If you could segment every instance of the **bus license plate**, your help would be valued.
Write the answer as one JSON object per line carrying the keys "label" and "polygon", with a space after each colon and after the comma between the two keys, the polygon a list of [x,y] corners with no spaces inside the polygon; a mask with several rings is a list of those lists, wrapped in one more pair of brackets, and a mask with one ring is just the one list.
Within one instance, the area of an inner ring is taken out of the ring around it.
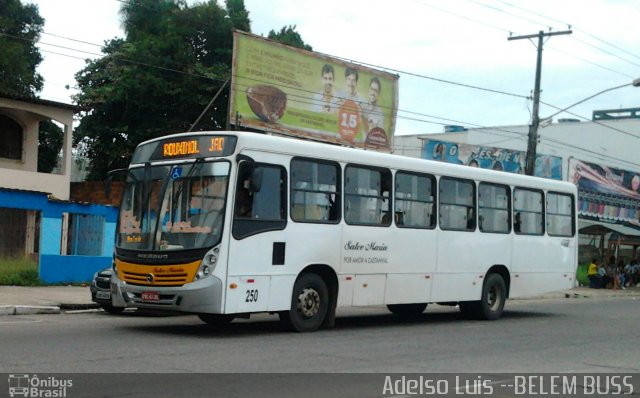
{"label": "bus license plate", "polygon": [[159,292],[149,291],[145,291],[144,293],[143,291],[141,297],[143,301],[148,302],[156,302],[160,301]]}

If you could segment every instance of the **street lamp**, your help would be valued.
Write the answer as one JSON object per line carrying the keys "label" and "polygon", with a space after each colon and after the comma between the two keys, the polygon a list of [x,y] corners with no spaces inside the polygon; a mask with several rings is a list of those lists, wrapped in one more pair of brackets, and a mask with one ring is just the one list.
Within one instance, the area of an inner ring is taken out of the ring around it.
{"label": "street lamp", "polygon": [[636,78],[632,83],[628,83],[603,90],[581,100],[567,107],[562,109],[544,119],[550,119],[561,113],[566,111],[595,97],[608,92],[622,88],[630,86],[639,87],[640,85],[640,78]]}

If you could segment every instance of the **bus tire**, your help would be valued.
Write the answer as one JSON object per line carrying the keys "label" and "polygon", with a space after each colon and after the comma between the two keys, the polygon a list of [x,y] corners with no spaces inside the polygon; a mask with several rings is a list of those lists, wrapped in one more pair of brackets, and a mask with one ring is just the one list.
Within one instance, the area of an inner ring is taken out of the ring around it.
{"label": "bus tire", "polygon": [[304,273],[298,277],[294,285],[290,310],[279,313],[280,319],[286,329],[297,332],[311,332],[317,330],[323,323],[328,313],[330,300],[327,286],[323,279],[318,275],[314,273]]}
{"label": "bus tire", "polygon": [[209,325],[214,326],[223,326],[229,324],[234,318],[235,320],[235,315],[231,314],[212,314],[202,313],[198,315],[199,319]]}
{"label": "bus tire", "polygon": [[501,275],[494,273],[490,273],[486,278],[484,282],[480,301],[464,302],[459,303],[461,312],[469,318],[485,320],[497,320],[502,314],[506,299],[506,285]]}
{"label": "bus tire", "polygon": [[391,313],[401,316],[417,316],[423,313],[427,306],[427,303],[417,303],[413,304],[393,304],[387,305],[387,307]]}

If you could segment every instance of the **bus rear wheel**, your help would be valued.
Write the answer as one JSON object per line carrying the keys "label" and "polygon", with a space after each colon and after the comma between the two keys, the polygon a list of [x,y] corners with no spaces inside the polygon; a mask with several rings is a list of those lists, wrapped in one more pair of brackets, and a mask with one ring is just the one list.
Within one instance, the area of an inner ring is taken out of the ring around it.
{"label": "bus rear wheel", "polygon": [[469,318],[487,320],[497,320],[502,314],[506,300],[506,286],[504,280],[500,274],[492,273],[487,276],[484,282],[480,301],[466,302],[460,302],[460,309],[463,314]]}
{"label": "bus rear wheel", "polygon": [[329,296],[328,289],[325,282],[319,275],[312,273],[306,273],[299,276],[294,285],[291,303],[291,310],[279,313],[280,319],[286,329],[297,332],[309,332],[317,330],[323,323],[328,313],[329,307]]}
{"label": "bus rear wheel", "polygon": [[223,326],[229,324],[235,317],[235,315],[229,314],[208,314],[202,313],[197,315],[202,321],[209,325],[214,326]]}
{"label": "bus rear wheel", "polygon": [[393,304],[387,305],[388,310],[396,315],[403,316],[417,316],[423,313],[427,306],[427,303],[417,303],[413,304]]}

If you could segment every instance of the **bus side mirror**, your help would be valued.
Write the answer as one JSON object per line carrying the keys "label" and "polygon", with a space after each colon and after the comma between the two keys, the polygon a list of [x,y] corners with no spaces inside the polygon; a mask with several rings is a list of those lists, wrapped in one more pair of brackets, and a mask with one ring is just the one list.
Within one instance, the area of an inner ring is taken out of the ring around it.
{"label": "bus side mirror", "polygon": [[258,167],[257,168],[253,168],[250,179],[249,184],[249,188],[251,192],[258,192],[261,190],[263,175],[263,169]]}

